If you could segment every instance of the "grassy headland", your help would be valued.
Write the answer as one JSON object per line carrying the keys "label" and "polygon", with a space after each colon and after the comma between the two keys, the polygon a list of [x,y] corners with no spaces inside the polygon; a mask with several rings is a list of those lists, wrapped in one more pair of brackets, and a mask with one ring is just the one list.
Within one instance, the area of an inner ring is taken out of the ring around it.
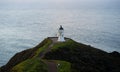
{"label": "grassy headland", "polygon": [[40,44],[35,47],[21,52],[16,54],[16,55],[12,57],[8,63],[0,68],[0,72],[49,72],[49,66],[52,66],[57,68],[57,72],[120,72],[120,68],[119,70],[120,64],[120,54],[117,52],[112,53],[108,53],[99,49],[89,46],[91,45],[87,45],[80,43],[68,38],[67,37],[65,42],[53,42],[55,39],[51,37],[52,38],[47,38],[40,43]]}

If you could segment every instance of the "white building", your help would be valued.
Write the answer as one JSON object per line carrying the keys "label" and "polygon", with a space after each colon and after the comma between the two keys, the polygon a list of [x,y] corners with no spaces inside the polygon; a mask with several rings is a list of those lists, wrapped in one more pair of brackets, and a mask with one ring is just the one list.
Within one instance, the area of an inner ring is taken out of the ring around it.
{"label": "white building", "polygon": [[60,42],[64,42],[65,41],[64,36],[64,30],[61,24],[60,27],[58,30],[58,41]]}

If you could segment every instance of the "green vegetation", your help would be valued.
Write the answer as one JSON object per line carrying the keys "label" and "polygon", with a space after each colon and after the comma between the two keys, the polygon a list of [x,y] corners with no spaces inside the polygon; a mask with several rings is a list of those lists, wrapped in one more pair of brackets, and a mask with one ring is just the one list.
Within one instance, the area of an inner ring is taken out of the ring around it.
{"label": "green vegetation", "polygon": [[44,43],[43,46],[39,48],[38,49],[37,51],[36,49],[35,56],[33,57],[38,57],[40,53],[44,52],[52,42],[53,41],[49,39],[45,39],[44,41],[45,45]]}
{"label": "green vegetation", "polygon": [[[117,64],[116,62],[116,64],[113,62],[118,60],[116,59],[108,54],[108,53],[101,50],[95,48],[88,45],[85,45],[81,43],[78,43],[70,39],[69,39],[65,42],[61,42],[54,44],[54,45],[51,52],[49,52],[45,55],[44,59],[53,60],[57,60],[66,61],[71,63],[71,72],[108,72],[112,71],[109,69],[117,70],[117,72],[119,72],[119,67],[118,69],[119,64],[119,63]],[[112,64],[113,66],[111,66]],[[114,68],[112,67],[114,66]],[[115,69],[116,67],[117,69]]]}
{"label": "green vegetation", "polygon": [[71,72],[71,64],[69,62],[63,61],[56,61],[57,63],[58,72]]}
{"label": "green vegetation", "polygon": [[71,39],[69,39],[65,42],[59,42],[55,44],[54,45],[52,49],[54,51],[61,48],[69,48],[67,47],[72,48],[73,48],[77,46],[76,42],[75,42]]}
{"label": "green vegetation", "polygon": [[[52,42],[52,40],[48,38],[46,39],[40,44],[40,48],[36,48],[38,49],[36,50],[34,55],[33,58],[29,59],[26,60],[18,64],[12,68],[11,72],[39,72],[37,71],[42,72],[47,72],[47,68],[48,70],[46,63],[45,65],[44,61],[38,58],[40,54],[40,53],[45,52],[45,51],[49,46]],[[72,65],[68,62],[64,61],[56,61],[57,64],[61,64],[58,66],[58,72],[70,72],[71,66]],[[56,45],[57,47],[57,44],[62,44],[62,46],[67,46],[65,45],[69,42],[64,42],[66,43],[65,44],[63,43],[57,43]],[[72,42],[72,40],[67,40],[70,41],[69,43],[71,44]],[[55,49],[55,47],[52,48]]]}
{"label": "green vegetation", "polygon": [[19,64],[12,68],[11,72],[47,72],[47,66],[41,59],[37,58],[34,58],[26,60],[25,61]]}
{"label": "green vegetation", "polygon": [[[15,66],[14,66],[10,72],[48,72],[48,67],[46,63],[45,62],[49,61],[50,63],[50,60],[43,60],[39,58],[34,58],[26,60]],[[57,66],[57,68],[58,72],[71,72],[71,63],[64,61],[55,60],[54,62],[56,62]]]}
{"label": "green vegetation", "polygon": [[[74,40],[66,38],[67,40],[65,42],[61,42],[53,43],[51,38],[47,38],[40,43],[40,44],[33,48],[27,50],[21,51],[23,52],[18,53],[14,56],[11,59],[6,65],[0,68],[0,72],[48,72],[49,68],[49,67],[53,66],[54,68],[55,64],[57,64],[57,68],[58,72],[120,72],[120,68],[119,70],[120,64],[120,54],[116,52],[112,53],[111,54],[93,47],[89,46],[91,45],[87,45],[80,43],[74,41]],[[51,49],[50,51],[48,50],[49,48]]]}

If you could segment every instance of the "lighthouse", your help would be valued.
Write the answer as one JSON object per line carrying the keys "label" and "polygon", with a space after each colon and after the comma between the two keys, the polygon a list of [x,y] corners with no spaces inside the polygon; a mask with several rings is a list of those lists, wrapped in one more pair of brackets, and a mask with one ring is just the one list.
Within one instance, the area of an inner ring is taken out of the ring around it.
{"label": "lighthouse", "polygon": [[58,41],[60,42],[64,42],[65,41],[64,36],[64,29],[61,24],[60,27],[58,30]]}

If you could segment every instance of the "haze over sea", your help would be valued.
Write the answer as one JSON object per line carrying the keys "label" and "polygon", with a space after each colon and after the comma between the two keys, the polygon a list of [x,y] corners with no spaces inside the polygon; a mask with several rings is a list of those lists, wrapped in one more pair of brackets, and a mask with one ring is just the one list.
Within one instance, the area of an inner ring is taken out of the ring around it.
{"label": "haze over sea", "polygon": [[[113,8],[91,8],[85,7],[85,9],[83,5],[83,8],[49,8],[49,7],[37,9],[31,8],[33,9],[28,8],[22,9],[16,9],[16,7],[13,7],[8,8],[11,5],[7,5],[9,6],[4,8],[0,7],[1,11],[0,9],[0,66],[1,66],[7,63],[8,60],[16,53],[26,49],[31,48],[35,46],[41,42],[44,38],[49,37],[56,36],[59,25],[63,25],[63,26],[65,30],[65,37],[68,37],[73,39],[79,42],[101,49],[108,52],[116,51],[120,52],[120,9],[115,7],[111,5],[107,5]],[[6,8],[7,8],[9,9],[3,9]]]}

